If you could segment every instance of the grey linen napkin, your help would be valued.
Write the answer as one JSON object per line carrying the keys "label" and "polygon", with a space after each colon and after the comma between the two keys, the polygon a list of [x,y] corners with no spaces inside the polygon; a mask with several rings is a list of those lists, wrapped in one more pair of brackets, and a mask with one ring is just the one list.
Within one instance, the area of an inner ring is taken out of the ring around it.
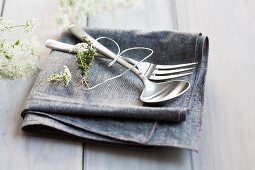
{"label": "grey linen napkin", "polygon": [[[156,32],[136,31],[129,31],[98,29],[86,29],[87,32],[95,38],[103,36],[109,37],[117,41],[122,49],[138,46],[142,46],[154,49],[154,54],[147,60],[156,64],[175,64],[191,62],[198,62],[197,68],[194,70],[193,75],[182,78],[191,82],[191,89],[186,93],[180,97],[154,106],[147,105],[140,101],[139,97],[142,89],[142,84],[139,79],[130,72],[119,78],[104,84],[92,90],[84,91],[80,85],[81,77],[79,73],[74,55],[55,51],[50,54],[47,64],[41,71],[27,99],[22,115],[24,119],[22,129],[33,133],[75,138],[85,141],[104,143],[112,143],[129,145],[152,146],[172,146],[198,150],[198,140],[201,124],[201,114],[203,105],[205,76],[207,67],[208,53],[208,38],[199,34],[194,34],[165,31]],[[122,73],[126,69],[116,63],[111,67],[107,67],[110,60],[106,59],[96,58],[90,71],[89,82],[91,86],[101,82],[106,79]],[[50,74],[63,70],[63,65],[68,66],[73,74],[73,78],[71,84],[67,87],[56,85],[52,85],[47,82]],[[140,61],[149,52],[142,50],[136,50],[124,55]],[[74,44],[79,41],[71,35],[66,33],[61,37],[61,41]],[[116,48],[110,41],[102,41],[103,45],[116,52]]]}

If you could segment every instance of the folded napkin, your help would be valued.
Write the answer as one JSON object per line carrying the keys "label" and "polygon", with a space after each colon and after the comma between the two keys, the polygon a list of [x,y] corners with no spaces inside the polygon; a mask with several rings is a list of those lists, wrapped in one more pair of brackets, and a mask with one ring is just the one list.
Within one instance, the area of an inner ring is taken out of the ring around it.
{"label": "folded napkin", "polygon": [[[112,81],[106,83],[92,90],[84,91],[80,84],[81,77],[77,68],[77,64],[74,55],[62,52],[54,51],[50,54],[47,64],[41,71],[27,99],[22,115],[24,119],[22,127],[23,130],[37,134],[44,134],[62,137],[75,138],[85,141],[89,141],[103,143],[112,143],[129,145],[150,146],[172,146],[198,150],[198,140],[201,124],[201,114],[203,105],[205,76],[207,67],[208,45],[208,38],[199,34],[194,34],[164,31],[157,32],[135,31],[105,30],[107,29],[85,29],[89,34],[95,38],[105,36],[116,40],[122,49],[130,48],[136,46],[142,46],[154,49],[154,54],[147,60],[156,64],[176,64],[192,62],[199,62],[192,75],[178,79],[188,80],[191,84],[191,88],[183,95],[175,99],[157,105],[151,106],[142,102],[139,98],[143,87],[141,81],[134,75],[130,72]],[[99,83],[106,79],[124,72],[125,68],[116,63],[112,67],[108,67],[109,59],[96,58],[90,71],[89,82],[91,86]],[[62,71],[64,65],[68,66],[73,74],[72,81],[68,87],[64,87],[59,85],[52,85],[47,82],[50,74]],[[148,54],[148,51],[138,50],[124,54],[129,57],[140,60]],[[65,32],[59,40],[72,44],[80,42],[69,34]],[[113,51],[117,51],[113,43],[105,40],[101,43]]]}

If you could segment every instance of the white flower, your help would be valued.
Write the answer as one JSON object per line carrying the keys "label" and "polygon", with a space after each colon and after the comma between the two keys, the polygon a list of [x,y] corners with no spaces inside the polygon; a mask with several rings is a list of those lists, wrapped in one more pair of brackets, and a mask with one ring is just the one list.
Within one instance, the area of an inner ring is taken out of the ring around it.
{"label": "white flower", "polygon": [[15,54],[15,49],[14,51],[13,45],[10,41],[4,40],[0,40],[0,58],[3,57],[3,58],[11,60]]}
{"label": "white flower", "polygon": [[20,49],[23,53],[24,54],[27,56],[29,55],[34,56],[38,56],[39,54],[39,50],[38,52],[39,47],[39,43],[37,39],[37,37],[27,37],[29,38],[20,41]]}
{"label": "white flower", "polygon": [[74,50],[78,52],[87,51],[88,51],[88,44],[86,43],[79,43],[75,45]]}
{"label": "white flower", "polygon": [[25,24],[24,29],[24,33],[29,34],[27,33],[32,33],[39,25],[39,20],[37,19],[30,19],[32,20],[28,20]]}
{"label": "white flower", "polygon": [[66,76],[65,85],[67,86],[71,80],[72,78],[72,76],[68,67],[64,65],[64,70],[63,74],[67,75]]}
{"label": "white flower", "polygon": [[6,18],[0,17],[0,31],[10,30],[14,25],[14,21],[10,19]]}

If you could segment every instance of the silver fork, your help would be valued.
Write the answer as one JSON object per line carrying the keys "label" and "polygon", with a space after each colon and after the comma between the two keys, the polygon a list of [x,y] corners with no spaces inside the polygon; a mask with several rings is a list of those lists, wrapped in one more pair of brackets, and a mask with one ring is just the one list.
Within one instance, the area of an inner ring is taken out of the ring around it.
{"label": "silver fork", "polygon": [[[122,57],[124,60],[134,65],[138,63],[137,67],[148,79],[158,81],[168,80],[171,79],[191,75],[193,70],[194,70],[197,63],[189,63],[173,65],[160,65],[147,62],[139,62],[133,59],[125,57]],[[75,46],[70,44],[65,43],[50,39],[48,39],[45,44],[48,48],[64,52],[75,53],[77,53]],[[105,56],[99,53],[97,53],[98,58],[99,57],[106,58]]]}

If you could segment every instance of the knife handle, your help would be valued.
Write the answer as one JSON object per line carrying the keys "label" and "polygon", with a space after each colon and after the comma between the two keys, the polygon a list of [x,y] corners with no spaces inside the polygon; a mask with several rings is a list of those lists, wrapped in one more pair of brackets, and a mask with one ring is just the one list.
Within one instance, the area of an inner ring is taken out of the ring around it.
{"label": "knife handle", "polygon": [[[77,52],[74,47],[76,46],[70,44],[61,42],[56,40],[48,39],[45,44],[47,48],[48,48],[59,51],[64,52],[66,52],[76,54]],[[126,57],[120,56],[121,57],[126,61],[131,64],[133,65],[137,64],[137,61],[131,59]],[[97,53],[96,56],[102,58],[107,58],[107,57],[99,53]]]}
{"label": "knife handle", "polygon": [[48,39],[45,43],[46,47],[59,51],[71,53],[76,53],[77,51],[76,52],[74,47],[76,46],[70,44],[59,42],[61,41],[51,40],[53,39]]}

